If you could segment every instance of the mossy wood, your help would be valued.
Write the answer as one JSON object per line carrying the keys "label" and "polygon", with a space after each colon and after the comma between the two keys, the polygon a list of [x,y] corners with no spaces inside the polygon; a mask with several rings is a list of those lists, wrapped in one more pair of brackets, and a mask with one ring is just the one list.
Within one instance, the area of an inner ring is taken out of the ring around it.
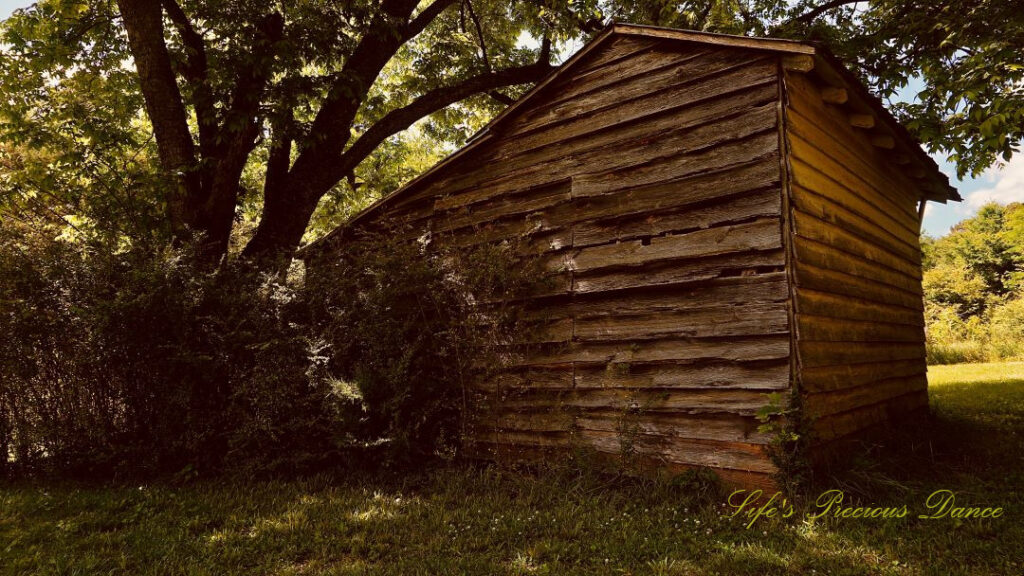
{"label": "mossy wood", "polygon": [[529,349],[497,377],[474,385],[465,442],[473,455],[503,460],[557,457],[581,445],[616,458],[628,443],[632,456],[673,469],[708,465],[732,484],[772,487],[779,463],[768,455],[772,438],[756,417],[775,392],[798,398],[807,461],[825,461],[864,432],[927,406],[919,239],[921,202],[960,200],[936,166],[891,115],[824,49],[797,42],[736,37],[614,24],[488,126],[462,150],[302,252],[313,274],[318,259],[337,258],[347,236],[388,223],[403,223],[411,241],[429,232],[433,241],[465,246],[517,237],[544,259],[552,277],[523,305],[547,326]]}

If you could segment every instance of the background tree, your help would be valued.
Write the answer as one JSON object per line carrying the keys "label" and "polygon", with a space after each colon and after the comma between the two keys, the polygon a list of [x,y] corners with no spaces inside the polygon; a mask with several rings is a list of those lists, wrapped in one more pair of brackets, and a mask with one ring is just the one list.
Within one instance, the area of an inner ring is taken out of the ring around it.
{"label": "background tree", "polygon": [[[568,7],[543,9],[530,3],[440,0],[422,6],[414,0],[338,3],[188,2],[149,0],[90,1],[52,0],[18,13],[5,27],[4,40],[10,47],[4,58],[5,91],[21,101],[5,110],[4,119],[12,133],[24,133],[22,144],[55,146],[40,126],[63,128],[61,111],[37,109],[52,94],[77,94],[98,78],[99,94],[128,93],[135,98],[112,112],[126,128],[143,102],[162,176],[171,183],[161,198],[170,232],[179,239],[200,232],[211,261],[226,254],[238,207],[250,195],[260,195],[261,215],[242,254],[265,264],[295,251],[321,199],[340,183],[356,186],[355,169],[396,135],[423,118],[470,97],[489,97],[505,105],[512,96],[499,90],[535,82],[551,70],[551,38],[565,37],[573,21]],[[466,124],[440,114],[424,129],[442,134],[468,129]],[[108,72],[120,77],[126,61],[134,61],[136,85],[109,86]],[[520,46],[517,41],[524,32],[540,39],[533,48]],[[103,134],[102,143],[133,141],[124,134]],[[74,125],[91,125],[92,118],[67,119]],[[260,165],[255,175],[246,173],[252,163]],[[472,106],[493,106],[478,100]]]}

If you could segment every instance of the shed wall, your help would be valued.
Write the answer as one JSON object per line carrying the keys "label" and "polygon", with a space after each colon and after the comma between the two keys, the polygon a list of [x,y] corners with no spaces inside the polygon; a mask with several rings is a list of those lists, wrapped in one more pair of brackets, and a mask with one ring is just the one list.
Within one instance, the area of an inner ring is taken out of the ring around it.
{"label": "shed wall", "polygon": [[496,379],[475,386],[467,445],[479,456],[514,460],[563,452],[582,445],[615,457],[625,450],[670,467],[701,465],[715,467],[728,481],[765,485],[774,468],[763,450],[769,439],[757,432],[756,410],[765,403],[765,393],[790,388],[789,290],[783,249],[778,56],[764,52],[674,43],[624,36],[606,43],[489,136],[489,140],[381,208],[373,218],[409,223],[441,242],[468,245],[522,235],[544,251],[557,286],[530,304],[555,319],[544,347]]}
{"label": "shed wall", "polygon": [[791,218],[793,235],[797,353],[804,414],[812,426],[816,457],[823,458],[846,437],[927,406],[927,392],[921,276],[920,223],[917,211],[918,185],[897,169],[887,150],[872,146],[867,131],[853,127],[841,108],[824,104],[813,81],[801,73],[785,73],[788,162],[791,179]]}

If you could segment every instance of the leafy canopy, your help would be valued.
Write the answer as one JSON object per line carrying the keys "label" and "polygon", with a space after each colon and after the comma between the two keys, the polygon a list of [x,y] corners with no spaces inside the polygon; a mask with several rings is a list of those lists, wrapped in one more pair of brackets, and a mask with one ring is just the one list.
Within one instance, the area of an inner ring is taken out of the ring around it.
{"label": "leafy canopy", "polygon": [[[385,42],[404,28],[391,15],[399,1],[279,2],[186,0],[157,2],[163,25],[159,42],[166,46],[195,158],[168,170],[153,112],[143,97],[123,8],[154,2],[98,0],[44,0],[14,14],[0,29],[0,208],[6,216],[79,236],[107,236],[138,242],[170,237],[174,229],[175,187],[167,184],[198,174],[228,174],[222,216],[196,215],[189,224],[225,236],[236,253],[278,213],[292,209],[287,198],[300,196],[303,205],[293,219],[299,235],[285,243],[316,237],[370,202],[402,184],[452,150],[543,74],[548,45],[553,56],[595,33],[607,19],[729,33],[798,38],[828,43],[881,98],[891,100],[910,85],[923,86],[912,103],[891,102],[895,112],[930,150],[948,154],[961,175],[977,173],[1017,152],[1024,132],[1024,14],[1017,3],[992,0],[877,0],[869,2],[799,0],[569,0],[447,0],[409,5],[408,23],[425,14],[431,16],[419,31],[402,39],[377,70],[367,38]],[[347,99],[353,101],[351,120],[343,113],[328,114],[329,104]],[[233,173],[225,149],[240,141],[241,164]],[[274,182],[283,190],[309,190],[291,195],[274,194]],[[271,178],[281,162],[290,179]],[[311,185],[311,175],[330,174]],[[501,71],[528,71],[499,78]]]}

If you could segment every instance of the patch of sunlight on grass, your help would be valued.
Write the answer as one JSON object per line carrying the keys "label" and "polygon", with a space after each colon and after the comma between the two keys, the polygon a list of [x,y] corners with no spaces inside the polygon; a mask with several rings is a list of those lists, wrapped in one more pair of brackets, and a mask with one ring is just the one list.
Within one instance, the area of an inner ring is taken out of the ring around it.
{"label": "patch of sunlight on grass", "polygon": [[1003,363],[988,363],[944,365],[930,366],[928,371],[929,386],[942,386],[952,384],[964,384],[978,382],[996,382],[1012,380],[1019,380],[1024,381],[1024,362],[1007,362]]}

